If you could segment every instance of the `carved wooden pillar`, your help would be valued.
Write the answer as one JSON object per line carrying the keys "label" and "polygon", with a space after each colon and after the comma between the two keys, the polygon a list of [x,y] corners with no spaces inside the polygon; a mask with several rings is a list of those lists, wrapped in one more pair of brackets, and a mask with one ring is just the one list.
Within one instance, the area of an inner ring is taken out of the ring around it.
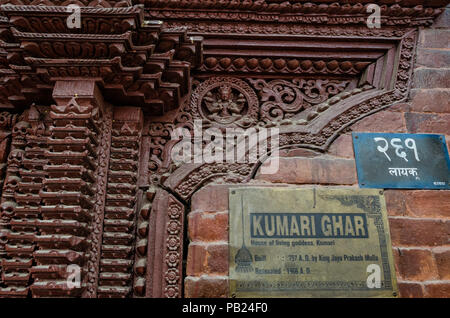
{"label": "carved wooden pillar", "polygon": [[35,232],[33,225],[36,209],[40,202],[39,196],[36,192],[42,179],[40,179],[38,168],[33,171],[27,170],[33,167],[36,161],[33,157],[35,142],[40,143],[31,135],[30,114],[36,110],[31,109],[18,118],[12,130],[11,150],[7,162],[7,168],[1,201],[3,226],[4,255],[2,259],[2,287],[0,291],[0,296],[7,295],[11,297],[24,297],[28,295],[30,275],[29,271],[33,262],[34,243],[33,239]]}
{"label": "carved wooden pillar", "polygon": [[[33,281],[31,287],[32,297],[51,296],[76,296],[95,297],[97,293],[97,283],[106,186],[109,153],[112,117],[111,107],[104,102],[94,81],[58,81],[55,85],[53,97],[57,104],[51,107],[50,115],[51,121],[50,136],[47,140],[48,148],[45,152],[47,163],[44,167],[43,188],[39,193],[42,203],[40,210],[40,218],[34,222],[39,234],[34,237],[38,248],[33,254],[36,265],[31,270]],[[67,283],[67,277],[71,272],[67,266],[79,266],[81,273],[81,286],[70,289]]]}
{"label": "carved wooden pillar", "polygon": [[175,298],[182,297],[183,263],[182,265],[185,206],[177,199],[166,191],[161,189],[155,192],[152,190],[147,193],[147,203],[141,211],[141,215],[148,218],[149,211],[151,210],[149,220],[148,251],[147,249],[148,261],[146,277],[146,297],[156,297]]}
{"label": "carved wooden pillar", "polygon": [[134,107],[116,107],[114,111],[111,147],[109,166],[107,191],[103,229],[99,278],[98,297],[130,297],[133,285],[140,286],[139,280],[134,282],[134,271],[133,273],[135,254],[134,245],[138,254],[146,244],[137,238],[135,232],[143,234],[147,233],[148,223],[142,222],[137,218],[138,198],[142,195],[137,186],[139,159],[143,120],[142,109]]}
{"label": "carved wooden pillar", "polygon": [[[11,218],[11,209],[13,206],[13,199],[11,195],[7,195],[3,196],[3,187],[5,179],[17,181],[17,171],[14,169],[8,169],[7,162],[11,144],[11,136],[13,127],[17,118],[17,116],[4,111],[0,116],[0,186],[0,194],[2,195],[2,199],[0,209],[0,259],[4,259],[6,256],[6,251],[5,249],[7,241],[7,235],[10,229],[9,222]],[[3,266],[0,262],[0,288],[4,283]]]}

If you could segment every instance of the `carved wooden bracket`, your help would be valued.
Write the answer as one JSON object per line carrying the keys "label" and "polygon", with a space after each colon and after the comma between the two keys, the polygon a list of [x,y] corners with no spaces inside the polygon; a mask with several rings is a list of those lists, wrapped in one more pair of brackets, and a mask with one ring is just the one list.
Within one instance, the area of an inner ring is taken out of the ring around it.
{"label": "carved wooden bracket", "polygon": [[139,105],[148,114],[161,115],[172,109],[176,109],[181,101],[189,94],[190,84],[190,69],[201,64],[201,37],[188,36],[185,28],[166,28],[160,21],[144,20],[144,8],[124,1],[111,6],[107,1],[99,3],[88,3],[80,9],[80,28],[73,30],[68,27],[66,20],[69,14],[63,4],[57,1],[58,7],[48,1],[45,5],[15,5],[14,1],[3,1],[9,4],[0,7],[1,18],[0,22],[2,67],[3,81],[3,93],[0,108],[20,110],[27,107],[32,101],[47,104],[51,103],[51,92],[56,81],[69,78],[82,80],[93,79],[102,90],[107,100],[117,105]]}

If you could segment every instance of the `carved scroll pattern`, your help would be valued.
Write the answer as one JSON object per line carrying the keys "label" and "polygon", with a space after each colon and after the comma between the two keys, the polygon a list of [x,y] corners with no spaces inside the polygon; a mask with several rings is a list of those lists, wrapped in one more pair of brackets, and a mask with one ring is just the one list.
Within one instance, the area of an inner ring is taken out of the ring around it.
{"label": "carved scroll pattern", "polygon": [[262,103],[260,110],[261,120],[267,123],[290,118],[299,112],[310,107],[321,103],[333,96],[343,92],[348,85],[350,81],[328,80],[308,80],[296,78],[290,81],[283,80],[273,80],[268,82],[262,79],[250,81],[259,92],[260,99]]}
{"label": "carved scroll pattern", "polygon": [[335,117],[321,130],[319,134],[303,133],[294,132],[280,135],[280,146],[305,144],[320,147],[325,147],[336,133],[363,116],[377,111],[402,100],[407,99],[413,68],[412,69],[417,32],[409,32],[402,40],[400,52],[399,70],[398,70],[394,89],[383,93],[374,97],[363,101],[357,104]]}

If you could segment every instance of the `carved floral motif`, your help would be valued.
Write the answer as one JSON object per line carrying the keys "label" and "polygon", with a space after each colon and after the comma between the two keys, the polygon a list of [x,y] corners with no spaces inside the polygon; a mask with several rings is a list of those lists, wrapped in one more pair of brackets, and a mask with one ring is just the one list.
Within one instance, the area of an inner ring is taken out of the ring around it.
{"label": "carved floral motif", "polygon": [[401,28],[388,26],[378,29],[368,29],[366,25],[362,26],[347,25],[345,28],[329,25],[325,28],[319,24],[318,25],[308,24],[288,24],[268,22],[263,24],[259,23],[254,23],[250,21],[242,22],[238,21],[230,22],[221,22],[221,23],[198,21],[194,22],[190,21],[167,21],[163,23],[168,27],[187,27],[190,32],[201,34],[213,33],[256,34],[263,34],[272,35],[276,34],[309,35],[332,36],[344,36],[375,37],[401,37],[407,32],[412,30],[409,28]]}
{"label": "carved floral motif", "polygon": [[181,285],[180,266],[181,265],[180,258],[182,254],[181,241],[183,232],[181,227],[181,223],[183,219],[184,208],[181,203],[169,196],[168,208],[167,209],[170,220],[167,224],[167,235],[165,255],[165,268],[164,277],[165,281],[163,285],[164,291],[164,296],[168,298],[175,298],[180,297],[179,290]]}
{"label": "carved floral motif", "polygon": [[262,103],[260,110],[261,120],[267,123],[281,120],[286,118],[290,118],[302,110],[308,108],[313,105],[319,104],[325,101],[331,97],[344,91],[350,81],[328,80],[308,80],[295,78],[290,81],[282,80],[273,80],[268,82],[262,79],[258,80],[249,80],[259,92],[259,96]]}

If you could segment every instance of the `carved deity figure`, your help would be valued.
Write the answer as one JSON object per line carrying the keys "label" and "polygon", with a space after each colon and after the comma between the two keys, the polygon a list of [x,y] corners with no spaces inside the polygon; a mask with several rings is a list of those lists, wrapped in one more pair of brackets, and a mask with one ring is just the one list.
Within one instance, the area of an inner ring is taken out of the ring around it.
{"label": "carved deity figure", "polygon": [[214,93],[215,92],[210,91],[205,95],[204,100],[205,105],[209,113],[207,117],[215,121],[222,123],[230,123],[242,117],[244,115],[242,114],[246,101],[245,96],[241,93],[237,94],[239,95],[234,94],[230,85],[225,84],[219,87],[218,92]]}

